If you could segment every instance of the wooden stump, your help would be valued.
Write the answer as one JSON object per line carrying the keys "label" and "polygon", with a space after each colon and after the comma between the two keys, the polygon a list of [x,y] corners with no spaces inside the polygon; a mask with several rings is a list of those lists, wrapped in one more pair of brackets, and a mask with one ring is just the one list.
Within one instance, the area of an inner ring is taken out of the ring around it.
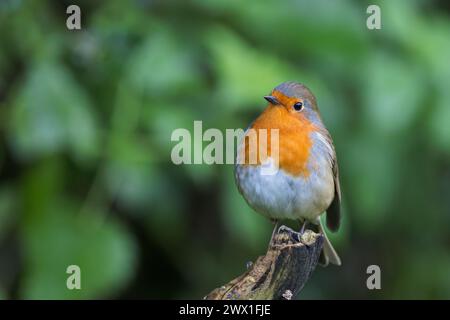
{"label": "wooden stump", "polygon": [[226,284],[212,291],[203,299],[222,300],[275,299],[288,299],[295,298],[302,289],[314,270],[318,262],[323,243],[323,235],[314,232],[310,230],[306,230],[302,236],[300,242],[300,234],[285,226],[281,226],[269,245],[266,255],[258,258],[255,263],[251,265],[245,273]]}

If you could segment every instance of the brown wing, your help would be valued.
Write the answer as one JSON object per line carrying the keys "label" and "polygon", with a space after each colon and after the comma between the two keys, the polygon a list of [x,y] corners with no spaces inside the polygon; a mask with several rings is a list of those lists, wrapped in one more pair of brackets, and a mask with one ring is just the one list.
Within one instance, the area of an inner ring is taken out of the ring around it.
{"label": "brown wing", "polygon": [[339,229],[341,216],[340,211],[341,194],[339,178],[339,170],[335,150],[333,145],[332,138],[327,131],[326,137],[331,147],[330,161],[333,173],[335,191],[334,192],[334,197],[332,202],[327,210],[326,217],[326,223],[328,228],[332,231],[336,231]]}
{"label": "brown wing", "polygon": [[340,224],[340,208],[341,196],[339,178],[338,165],[335,157],[334,160],[333,167],[334,183],[335,189],[334,198],[332,202],[327,210],[326,221],[327,227],[332,231],[338,231]]}

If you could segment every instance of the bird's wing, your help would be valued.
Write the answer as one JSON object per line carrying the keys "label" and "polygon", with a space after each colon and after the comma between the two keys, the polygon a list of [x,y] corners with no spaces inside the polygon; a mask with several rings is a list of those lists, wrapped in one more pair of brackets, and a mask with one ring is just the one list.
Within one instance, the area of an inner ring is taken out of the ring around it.
{"label": "bird's wing", "polygon": [[340,224],[340,209],[341,195],[339,177],[339,172],[338,165],[336,160],[336,156],[334,156],[332,164],[335,191],[334,198],[332,202],[327,210],[327,214],[326,219],[327,227],[332,231],[338,231]]}
{"label": "bird's wing", "polygon": [[340,211],[341,194],[339,178],[339,170],[337,161],[336,154],[333,144],[332,138],[328,132],[326,132],[325,135],[326,140],[330,147],[329,150],[330,150],[329,154],[330,164],[333,172],[334,188],[335,188],[333,200],[327,210],[326,221],[327,227],[332,231],[336,231],[339,229],[341,216]]}

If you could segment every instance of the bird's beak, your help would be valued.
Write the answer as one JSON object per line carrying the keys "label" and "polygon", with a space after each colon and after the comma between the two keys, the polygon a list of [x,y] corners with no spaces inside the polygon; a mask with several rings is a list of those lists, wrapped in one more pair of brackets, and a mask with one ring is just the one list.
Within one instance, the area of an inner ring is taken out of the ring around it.
{"label": "bird's beak", "polygon": [[264,99],[271,103],[271,104],[278,105],[279,103],[279,102],[274,96],[268,95],[270,96],[264,96]]}

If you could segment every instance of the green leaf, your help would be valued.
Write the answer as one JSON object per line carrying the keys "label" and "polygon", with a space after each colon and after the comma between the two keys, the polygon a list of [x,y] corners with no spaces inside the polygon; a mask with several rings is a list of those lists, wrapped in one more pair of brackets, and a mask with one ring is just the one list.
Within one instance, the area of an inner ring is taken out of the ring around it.
{"label": "green leaf", "polygon": [[282,82],[289,80],[300,79],[299,74],[292,70],[292,66],[283,62],[275,57],[252,48],[240,38],[226,29],[218,27],[209,30],[206,39],[207,45],[211,53],[210,63],[214,66],[219,81],[217,95],[214,100],[223,105],[228,109],[240,109],[244,106],[254,105],[257,102],[263,103],[262,96],[268,93],[276,86]]}
{"label": "green leaf", "polygon": [[424,76],[420,69],[408,62],[395,57],[386,53],[374,53],[367,65],[365,81],[367,82],[362,91],[363,99],[362,109],[364,113],[364,123],[370,126],[372,130],[386,135],[395,134],[402,132],[410,126],[417,118],[423,102],[426,87],[423,81]]}
{"label": "green leaf", "polygon": [[189,47],[182,41],[166,31],[162,31],[159,33],[154,33],[148,36],[146,40],[135,51],[130,57],[128,64],[126,79],[128,86],[139,93],[154,98],[150,102],[153,103],[155,98],[163,98],[178,97],[183,94],[190,94],[198,89],[200,85],[200,79],[199,69]]}
{"label": "green leaf", "polygon": [[18,210],[17,203],[16,190],[12,186],[8,185],[4,185],[0,187],[0,244],[6,234],[9,230],[9,229],[17,219],[17,214]]}
{"label": "green leaf", "polygon": [[[44,212],[34,213],[39,215],[39,219],[28,220],[23,230],[24,234],[24,245],[25,277],[22,282],[20,293],[22,298],[29,299],[69,299],[80,298],[85,299],[98,298],[117,297],[134,272],[136,253],[134,242],[126,230],[110,217],[105,220],[98,212],[89,211],[82,215],[75,212],[70,204],[56,205]],[[69,265],[78,265],[81,270],[81,290],[69,290],[65,284],[69,275],[65,272]]]}
{"label": "green leaf", "polygon": [[450,155],[450,109],[449,104],[450,94],[447,87],[445,91],[440,93],[441,94],[436,95],[436,101],[435,105],[427,122],[427,127],[429,135],[429,140],[433,145],[446,152]]}
{"label": "green leaf", "polygon": [[98,151],[98,137],[97,126],[93,109],[85,92],[76,82],[65,68],[57,64],[49,63],[42,63],[31,69],[24,84],[21,88],[18,96],[14,103],[12,115],[12,122],[9,134],[12,147],[18,156],[23,160],[47,155],[64,151],[69,151],[76,159],[85,160],[96,155]]}
{"label": "green leaf", "polygon": [[400,168],[401,153],[393,147],[396,142],[387,142],[383,139],[371,137],[369,133],[355,133],[351,140],[347,141],[342,141],[340,145],[341,151],[339,161],[341,165],[341,175],[347,178],[346,188],[341,189],[345,198],[351,200],[355,211],[354,218],[358,227],[371,231],[376,230],[386,221],[396,197],[396,192],[401,180],[396,178]]}

